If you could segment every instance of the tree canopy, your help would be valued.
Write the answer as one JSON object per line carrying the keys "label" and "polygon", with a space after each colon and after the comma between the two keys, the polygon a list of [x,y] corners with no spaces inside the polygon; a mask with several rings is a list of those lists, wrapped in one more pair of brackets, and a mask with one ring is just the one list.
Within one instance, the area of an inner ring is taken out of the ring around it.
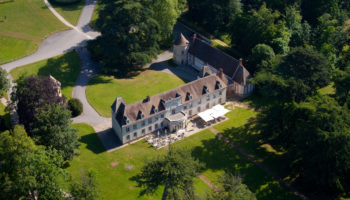
{"label": "tree canopy", "polygon": [[162,199],[167,199],[167,196],[173,199],[187,199],[189,200],[194,198],[193,182],[193,178],[197,175],[198,171],[202,168],[202,164],[198,161],[193,158],[190,151],[186,150],[178,149],[174,149],[170,148],[170,150],[167,155],[159,157],[149,162],[141,169],[141,173],[137,175],[134,179],[138,182],[139,186],[144,188],[143,194],[155,192],[160,185],[165,185],[165,187]]}
{"label": "tree canopy", "polygon": [[63,175],[64,171],[60,168],[62,164],[62,158],[54,151],[47,151],[41,146],[36,146],[31,138],[27,136],[24,128],[20,126],[16,126],[12,132],[7,131],[0,134],[0,161],[1,165],[0,170],[0,191],[1,189],[0,198],[3,199],[22,199],[22,198],[34,200],[35,199],[51,199],[55,200],[64,199],[60,184],[57,178]]}

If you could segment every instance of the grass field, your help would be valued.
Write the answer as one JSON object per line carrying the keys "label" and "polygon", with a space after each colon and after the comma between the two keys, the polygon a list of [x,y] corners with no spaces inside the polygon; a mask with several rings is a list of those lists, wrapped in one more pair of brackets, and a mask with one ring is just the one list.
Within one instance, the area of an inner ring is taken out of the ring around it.
{"label": "grass field", "polygon": [[65,19],[69,22],[74,25],[77,25],[78,21],[84,5],[85,5],[85,0],[80,0],[79,2],[71,4],[58,4],[51,0],[50,1],[51,4],[57,12]]}
{"label": "grass field", "polygon": [[181,79],[174,75],[163,72],[149,70],[143,72],[137,76],[133,78],[129,79],[116,79],[112,77],[101,76],[97,76],[92,79],[89,83],[86,93],[89,103],[97,110],[99,114],[103,116],[109,117],[111,116],[110,105],[112,104],[116,97],[121,96],[123,97],[127,104],[133,103],[140,100],[144,99],[147,95],[151,96],[168,90],[179,86],[185,84],[184,80]]}
{"label": "grass field", "polygon": [[[146,161],[154,157],[165,153],[166,149],[156,150],[143,140],[123,148],[110,153],[105,151],[93,129],[85,124],[74,124],[73,126],[79,130],[81,146],[79,151],[80,155],[75,157],[68,169],[74,180],[84,170],[92,169],[97,172],[97,178],[103,199],[133,200],[134,199],[160,199],[163,188],[160,188],[153,196],[139,197],[138,195],[141,189],[136,186],[136,182],[133,182],[130,178],[137,174]],[[256,195],[259,200],[293,200],[297,198],[275,181],[261,169],[244,157],[237,151],[218,138],[210,130],[205,130],[172,145],[176,148],[187,148],[192,150],[192,155],[206,165],[205,171],[200,172],[215,184],[218,185],[217,176],[225,171],[229,171],[234,174],[238,173],[244,177],[244,182]],[[228,114],[230,120],[216,126],[216,128],[224,128],[232,126],[237,128],[242,127],[248,122],[248,119],[255,116],[254,111],[238,108]],[[195,178],[195,192],[200,196],[204,197],[211,190],[205,183],[198,178]],[[132,170],[126,170],[126,166],[132,166]]]}
{"label": "grass field", "polygon": [[66,29],[66,28],[46,7],[42,0],[16,0],[14,1],[10,0],[1,2],[0,7],[0,65],[25,56],[34,52],[43,40],[48,36],[55,32]]}
{"label": "grass field", "polygon": [[79,55],[75,52],[71,52],[66,54],[31,64],[17,68],[13,69],[10,73],[14,80],[17,80],[21,76],[37,75],[42,76],[46,76],[51,75],[59,81],[61,82],[62,93],[69,99],[72,97],[72,91],[78,76],[80,72],[81,65]]}

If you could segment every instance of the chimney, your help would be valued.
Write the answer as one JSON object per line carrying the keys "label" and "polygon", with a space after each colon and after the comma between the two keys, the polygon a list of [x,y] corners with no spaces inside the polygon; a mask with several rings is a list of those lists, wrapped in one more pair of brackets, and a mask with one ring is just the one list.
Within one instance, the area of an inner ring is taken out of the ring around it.
{"label": "chimney", "polygon": [[243,59],[241,57],[239,60],[239,66],[243,66]]}
{"label": "chimney", "polygon": [[220,68],[219,69],[217,72],[217,76],[221,79],[223,80],[224,75],[223,70],[224,69]]}
{"label": "chimney", "polygon": [[143,103],[146,103],[150,101],[150,97],[148,95],[143,101]]}
{"label": "chimney", "polygon": [[192,37],[192,39],[194,42],[197,37],[197,34],[195,32]]}

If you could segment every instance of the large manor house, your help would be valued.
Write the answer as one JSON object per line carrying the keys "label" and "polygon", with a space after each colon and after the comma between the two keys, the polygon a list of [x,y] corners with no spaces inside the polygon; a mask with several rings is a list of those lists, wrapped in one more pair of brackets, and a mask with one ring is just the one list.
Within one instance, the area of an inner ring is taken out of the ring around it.
{"label": "large manor house", "polygon": [[253,90],[253,85],[248,81],[250,74],[242,64],[242,59],[238,60],[211,46],[207,42],[203,41],[194,34],[189,42],[182,33],[174,40],[173,53],[174,60],[176,64],[194,68],[199,74],[198,79],[179,87],[151,97],[147,96],[144,100],[131,104],[126,104],[122,97],[116,98],[111,107],[112,111],[112,125],[114,131],[123,144],[136,140],[149,134],[157,131],[166,129],[170,132],[176,132],[185,128],[186,124],[186,120],[219,104],[224,104],[227,98],[238,96],[248,96]]}

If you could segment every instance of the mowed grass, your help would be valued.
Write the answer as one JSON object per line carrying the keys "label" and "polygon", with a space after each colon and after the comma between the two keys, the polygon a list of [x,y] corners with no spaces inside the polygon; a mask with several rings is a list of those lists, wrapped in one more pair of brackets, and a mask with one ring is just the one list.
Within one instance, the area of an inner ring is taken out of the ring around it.
{"label": "mowed grass", "polygon": [[97,111],[101,115],[107,117],[111,116],[110,106],[112,104],[116,97],[122,96],[128,105],[129,104],[139,101],[143,99],[147,96],[151,96],[177,87],[183,85],[185,81],[174,75],[163,72],[151,70],[148,70],[141,73],[137,76],[129,79],[116,79],[113,77],[102,76],[102,75],[94,77],[89,83],[86,92],[87,97],[89,102]]}
{"label": "mowed grass", "polygon": [[73,25],[77,25],[78,22],[83,8],[85,4],[85,0],[81,0],[78,2],[70,4],[63,4],[55,3],[54,1],[50,0],[51,5],[52,5],[57,12],[65,19]]}
{"label": "mowed grass", "polygon": [[45,76],[51,75],[59,81],[61,82],[61,87],[63,95],[67,97],[68,99],[72,98],[72,91],[78,76],[80,72],[81,66],[79,55],[74,51],[66,54],[38,62],[13,69],[10,73],[14,80],[16,80],[22,76],[28,76],[32,75]]}
{"label": "mowed grass", "polygon": [[[139,173],[146,161],[163,154],[166,153],[166,149],[157,150],[152,147],[144,140],[130,145],[124,148],[109,153],[105,151],[98,137],[91,126],[84,124],[73,124],[73,127],[78,129],[80,138],[81,145],[79,149],[79,156],[76,156],[67,170],[71,173],[73,179],[78,178],[83,170],[94,170],[97,175],[97,179],[101,193],[101,199],[115,199],[122,200],[145,199],[157,200],[161,198],[164,187],[160,187],[157,192],[153,195],[139,196],[141,188],[137,187],[137,183],[131,180],[133,176]],[[197,177],[195,180],[195,190],[200,196],[205,197],[206,193],[211,189],[206,185]],[[204,133],[199,133],[195,136],[182,141],[180,146],[188,146],[190,143],[193,147],[192,140],[197,140],[202,137],[208,139],[214,136],[209,132],[202,132]],[[131,167],[132,169],[128,171],[127,167]]]}
{"label": "mowed grass", "polygon": [[17,0],[13,1],[9,0],[3,0],[0,5],[0,64],[6,63],[27,55],[33,53],[44,39],[55,32],[62,30],[67,29],[46,7],[42,0]]}
{"label": "mowed grass", "polygon": [[[166,149],[156,150],[153,148],[144,140],[130,145],[121,149],[109,153],[105,151],[97,136],[92,128],[85,124],[74,124],[73,126],[79,130],[81,146],[79,151],[80,155],[75,157],[68,170],[72,175],[73,179],[77,178],[83,170],[91,169],[97,172],[97,178],[103,199],[116,199],[120,200],[145,199],[160,199],[164,187],[160,187],[158,191],[153,195],[147,196],[138,196],[141,190],[131,178],[140,172],[140,170],[147,160],[166,153]],[[191,150],[193,157],[199,160],[205,164],[205,168],[201,173],[219,187],[218,178],[224,171],[228,171],[234,174],[239,174],[244,178],[244,182],[256,195],[258,200],[291,200],[298,199],[259,167],[255,165],[226,143],[209,130],[205,130],[173,144],[174,148],[186,148]],[[248,110],[243,110],[235,109],[236,110],[228,114],[230,123],[237,128],[243,126],[248,122],[248,118],[254,117],[255,113]],[[195,191],[197,195],[204,197],[212,190],[201,180],[195,177]],[[224,124],[219,125],[223,127],[228,126],[228,121]],[[132,166],[132,170],[127,170],[126,166]]]}

